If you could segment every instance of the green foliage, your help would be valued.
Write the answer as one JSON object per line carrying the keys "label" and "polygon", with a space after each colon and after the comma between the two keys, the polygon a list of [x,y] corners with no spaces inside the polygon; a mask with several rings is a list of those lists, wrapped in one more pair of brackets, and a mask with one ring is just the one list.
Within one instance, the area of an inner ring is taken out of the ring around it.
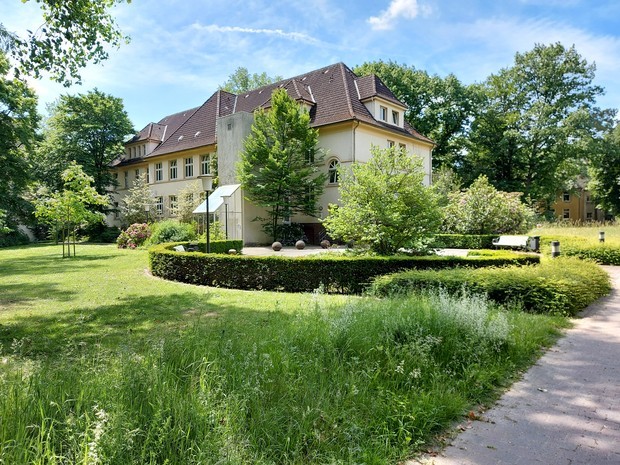
{"label": "green foliage", "polygon": [[115,226],[110,226],[101,223],[97,223],[86,228],[83,232],[88,238],[88,242],[95,243],[116,243],[117,239],[121,233],[121,229]]}
{"label": "green foliage", "polygon": [[122,100],[96,90],[74,96],[63,94],[51,109],[51,115],[47,122],[47,130],[44,134],[44,140],[37,151],[37,172],[42,183],[54,190],[59,187],[58,174],[71,160],[83,166],[85,173],[93,177],[96,190],[101,194],[106,194],[115,183],[110,170],[110,163],[124,151],[123,141],[126,136],[134,132],[133,127],[124,108]]}
{"label": "green foliage", "polygon": [[81,84],[79,70],[90,62],[98,63],[108,58],[108,46],[119,47],[123,41],[128,41],[128,37],[122,35],[108,10],[115,5],[126,0],[85,0],[62,2],[54,0],[36,0],[43,12],[43,25],[34,32],[28,31],[27,37],[12,37],[10,48],[20,67],[15,71],[29,74],[39,79],[44,71],[50,73],[52,79],[68,86],[74,83]]}
{"label": "green foliage", "polygon": [[361,293],[374,277],[407,269],[439,269],[460,266],[467,267],[504,266],[510,264],[530,264],[539,262],[539,257],[531,254],[518,254],[506,252],[496,257],[453,257],[449,256],[395,257],[343,257],[339,255],[329,255],[293,258],[273,256],[268,257],[207,255],[200,253],[178,253],[171,250],[173,245],[163,244],[149,250],[150,267],[153,275],[172,280],[195,284],[241,289],[258,290],[273,290],[289,292],[309,292],[320,288],[328,292],[347,293]]}
{"label": "green foliage", "polygon": [[489,249],[493,247],[492,240],[498,236],[495,234],[484,234],[480,235],[468,234],[436,234],[433,238],[430,246],[434,248],[446,248],[469,249]]}
{"label": "green foliage", "polygon": [[567,256],[590,260],[602,265],[611,265],[620,266],[620,244],[616,241],[608,241],[601,244],[598,240],[593,238],[589,240],[582,237],[554,235],[541,236],[541,251],[547,255],[551,254],[550,242],[555,241],[560,241],[560,254]]}
{"label": "green foliage", "polygon": [[256,73],[250,74],[247,68],[243,67],[238,67],[233,74],[231,74],[226,82],[220,86],[220,89],[236,94],[240,94],[284,79],[280,76],[270,77],[264,72],[259,74]]}
{"label": "green foliage", "polygon": [[456,172],[452,169],[446,166],[443,166],[432,172],[432,189],[437,194],[438,200],[438,205],[443,208],[449,204],[449,195],[451,194],[460,192],[461,190],[462,181]]}
{"label": "green foliage", "polygon": [[193,224],[181,223],[179,221],[170,219],[154,223],[151,227],[152,233],[148,242],[148,245],[152,245],[169,242],[176,242],[187,241],[196,239],[197,236],[195,228]]}
{"label": "green foliage", "polygon": [[134,249],[143,245],[151,236],[151,230],[148,224],[144,223],[135,223],[130,225],[127,229],[121,232],[116,241],[118,248],[127,248]]}
{"label": "green foliage", "polygon": [[516,302],[529,312],[557,314],[562,315],[574,315],[601,296],[606,295],[611,289],[609,276],[596,264],[572,258],[558,258],[541,263],[537,266],[513,266],[502,268],[465,269],[461,268],[442,270],[423,270],[407,271],[377,278],[371,288],[371,294],[382,296],[414,292],[424,289],[442,289],[452,294],[463,292],[486,294],[492,300],[499,303]]}
{"label": "green foliage", "polygon": [[192,223],[194,220],[194,216],[193,212],[200,204],[202,202],[201,195],[203,193],[201,184],[198,180],[190,183],[178,192],[178,198],[177,217],[180,222],[185,223]]}
{"label": "green foliage", "polygon": [[7,231],[0,231],[0,247],[8,247],[27,244],[31,241],[25,234],[18,230],[9,230]]}
{"label": "green foliage", "polygon": [[400,65],[391,61],[385,61],[369,62],[353,69],[359,75],[376,74],[400,100],[409,107],[404,118],[420,133],[430,138],[437,144],[433,151],[433,167],[455,166],[462,160],[466,145],[469,122],[477,107],[477,95],[473,87],[463,85],[452,73],[444,78],[437,75],[429,75],[426,71],[418,70],[412,66]]}
{"label": "green foliage", "polygon": [[267,111],[260,109],[255,112],[251,135],[245,141],[245,148],[238,166],[238,176],[248,199],[255,204],[266,209],[267,218],[262,218],[264,231],[276,241],[283,219],[299,214],[314,216],[317,210],[317,201],[323,191],[327,175],[320,172],[319,167],[323,159],[322,151],[317,149],[318,131],[309,127],[310,117],[307,111],[301,109],[297,102],[290,97],[284,89],[276,89],[271,96],[271,108]]}
{"label": "green foliage", "polygon": [[374,146],[371,150],[371,159],[366,163],[353,163],[350,168],[341,171],[339,189],[341,206],[330,205],[329,214],[323,223],[327,231],[332,237],[370,247],[375,252],[382,255],[394,254],[401,248],[420,250],[424,249],[432,236],[438,229],[440,216],[435,195],[430,188],[423,186],[424,173],[421,160],[413,157],[404,150],[393,147],[386,150]]}
{"label": "green foliage", "polygon": [[0,50],[0,165],[2,172],[0,179],[0,209],[13,214],[18,210],[19,199],[30,180],[30,168],[27,155],[33,150],[39,119],[37,111],[37,100],[35,94],[28,86],[26,82],[11,76],[9,62],[5,55]]}
{"label": "green foliage", "polygon": [[594,107],[596,97],[602,94],[603,89],[593,84],[596,65],[590,64],[572,47],[568,49],[558,43],[547,46],[538,44],[529,52],[516,54],[514,65],[490,76],[479,88],[483,99],[471,128],[471,144],[468,155],[460,171],[466,183],[470,183],[480,175],[486,175],[492,184],[503,191],[520,192],[533,203],[551,202],[566,183],[581,172],[583,160],[588,156],[588,143],[596,132],[599,124],[608,124],[614,112],[600,111]]}
{"label": "green foliage", "polygon": [[616,125],[615,129],[593,143],[590,150],[590,163],[588,167],[588,173],[590,177],[590,181],[587,185],[593,197],[604,210],[609,211],[616,215],[620,215],[620,125]]}
{"label": "green foliage", "polygon": [[124,224],[145,223],[149,220],[146,210],[148,206],[150,212],[156,212],[156,200],[154,194],[146,180],[146,175],[143,174],[134,180],[132,186],[123,198],[120,210]]}
{"label": "green foliage", "polygon": [[520,201],[520,193],[513,192],[509,193],[496,190],[489,182],[486,176],[480,176],[470,187],[462,192],[456,192],[449,194],[449,202],[444,211],[444,230],[449,233],[482,235],[487,234],[505,234],[526,232],[532,225],[535,214],[530,208]]}

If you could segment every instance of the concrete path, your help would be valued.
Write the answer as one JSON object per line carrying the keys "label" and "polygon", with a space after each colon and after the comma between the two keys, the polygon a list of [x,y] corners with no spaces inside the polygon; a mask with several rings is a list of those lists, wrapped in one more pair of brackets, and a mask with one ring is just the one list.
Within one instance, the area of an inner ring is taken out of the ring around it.
{"label": "concrete path", "polygon": [[407,464],[460,465],[616,465],[620,464],[620,267],[603,267],[611,274],[614,289],[611,295],[600,300],[586,309],[565,336],[538,361],[499,401],[497,405],[485,413],[482,418],[467,425],[466,430],[455,438],[452,444],[437,456],[407,462]]}

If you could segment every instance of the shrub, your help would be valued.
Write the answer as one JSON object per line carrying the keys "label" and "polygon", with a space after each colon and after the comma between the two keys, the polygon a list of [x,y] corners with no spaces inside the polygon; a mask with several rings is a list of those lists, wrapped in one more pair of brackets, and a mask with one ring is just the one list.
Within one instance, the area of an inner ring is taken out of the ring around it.
{"label": "shrub", "polygon": [[88,237],[88,242],[99,243],[112,243],[116,242],[121,233],[121,229],[115,226],[108,226],[101,223],[96,223],[98,224],[91,225],[84,230],[84,234]]}
{"label": "shrub", "polygon": [[561,255],[591,260],[599,264],[606,265],[620,265],[620,246],[616,243],[600,243],[582,237],[564,236],[541,236],[541,251],[548,256],[551,252],[550,243],[556,240],[560,242],[560,251]]}
{"label": "shrub", "polygon": [[148,223],[136,223],[129,226],[126,230],[121,232],[116,241],[119,248],[129,248],[134,249],[144,244],[151,234]]}
{"label": "shrub", "polygon": [[166,220],[152,224],[152,233],[147,245],[151,245],[170,242],[175,242],[188,241],[196,239],[196,232],[193,224],[181,223],[175,220]]}
{"label": "shrub", "polygon": [[7,247],[28,244],[30,241],[27,235],[18,230],[9,230],[6,232],[0,232],[0,247]]}
{"label": "shrub", "polygon": [[149,253],[151,271],[155,276],[188,283],[242,289],[276,290],[290,292],[307,292],[322,288],[329,292],[350,293],[361,293],[374,277],[381,275],[411,268],[432,269],[460,266],[469,267],[496,266],[538,263],[540,258],[536,255],[505,252],[495,257],[460,257],[438,256],[406,257],[401,256],[389,257],[345,257],[338,255],[325,255],[295,258],[274,256],[266,257],[234,256],[196,253],[178,253],[170,250],[175,244],[163,244],[151,249]]}
{"label": "shrub", "polygon": [[527,312],[574,315],[592,302],[610,291],[610,283],[608,275],[599,267],[593,263],[572,258],[557,258],[546,262],[539,266],[512,266],[501,268],[430,270],[412,270],[375,278],[369,293],[376,296],[384,296],[411,292],[423,289],[443,289],[450,293],[457,293],[465,290],[469,292],[487,294],[491,300],[501,303],[518,302]]}
{"label": "shrub", "polygon": [[485,234],[481,235],[467,234],[439,234],[435,235],[431,244],[431,247],[436,248],[448,248],[471,249],[489,249],[493,247],[492,240],[498,236],[494,234]]}

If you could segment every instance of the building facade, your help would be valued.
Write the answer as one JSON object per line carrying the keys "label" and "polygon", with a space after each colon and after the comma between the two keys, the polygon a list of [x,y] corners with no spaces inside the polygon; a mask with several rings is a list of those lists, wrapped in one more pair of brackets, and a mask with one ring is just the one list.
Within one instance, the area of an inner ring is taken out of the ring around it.
{"label": "building facade", "polygon": [[[289,219],[303,226],[306,235],[311,243],[317,243],[321,234],[321,219],[326,216],[328,205],[339,201],[337,169],[358,162],[369,161],[372,146],[383,148],[392,146],[401,147],[423,160],[425,183],[430,185],[432,141],[419,133],[405,121],[406,106],[374,75],[358,77],[344,63],[339,63],[237,95],[219,89],[202,106],[162,118],[158,123],[151,123],[125,144],[125,154],[111,165],[119,186],[115,192],[115,202],[119,204],[137,176],[145,176],[157,200],[156,215],[163,217],[174,217],[180,191],[196,181],[199,175],[218,173],[219,187],[209,196],[209,211],[218,217],[226,228],[228,237],[242,240],[247,244],[268,243],[269,239],[261,230],[261,225],[253,219],[265,213],[245,198],[236,176],[236,167],[246,137],[250,134],[255,110],[269,107],[272,91],[281,87],[310,114],[311,126],[319,130],[319,146],[326,154],[322,168],[328,177],[324,192],[318,202],[319,215],[315,217],[300,216]],[[107,219],[113,224],[120,224],[123,219],[114,214]]]}

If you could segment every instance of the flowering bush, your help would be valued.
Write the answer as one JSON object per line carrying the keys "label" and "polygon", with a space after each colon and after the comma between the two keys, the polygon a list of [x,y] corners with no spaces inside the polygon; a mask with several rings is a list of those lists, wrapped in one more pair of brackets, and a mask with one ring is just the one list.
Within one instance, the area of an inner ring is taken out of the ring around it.
{"label": "flowering bush", "polygon": [[149,226],[145,223],[134,223],[128,227],[125,231],[122,231],[117,240],[117,244],[119,248],[129,248],[134,249],[144,244],[145,241],[150,237],[151,233]]}

